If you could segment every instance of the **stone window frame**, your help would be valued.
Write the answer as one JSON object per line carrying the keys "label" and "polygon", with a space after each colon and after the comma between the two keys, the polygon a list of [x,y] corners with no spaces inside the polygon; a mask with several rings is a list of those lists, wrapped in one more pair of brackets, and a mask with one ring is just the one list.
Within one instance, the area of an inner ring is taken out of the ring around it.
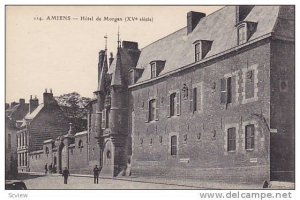
{"label": "stone window frame", "polygon": [[[159,100],[157,95],[153,96],[149,96],[148,100],[146,100],[147,102],[146,118],[145,123],[152,123],[156,121],[159,121],[158,115],[159,109],[158,104],[160,103],[158,102]],[[151,120],[150,122],[150,102],[151,100],[155,100],[155,113],[154,120]]]}
{"label": "stone window frame", "polygon": [[[168,137],[169,141],[168,148],[168,152],[169,156],[174,157],[172,158],[176,158],[178,157],[179,147],[179,133],[177,132],[170,132],[169,135],[169,139]],[[176,155],[171,155],[171,144],[172,146],[171,141],[172,136],[176,136],[178,138],[176,138],[177,140],[177,144],[176,142],[177,146],[176,151]]]}
{"label": "stone window frame", "polygon": [[[232,87],[231,90],[231,103],[226,104],[229,105],[234,106],[239,104],[239,82],[238,84],[239,78],[239,70],[235,70],[235,71],[228,73],[224,74],[222,78],[226,79],[226,92],[227,90],[227,80],[229,77],[233,80],[234,77],[235,81],[235,91]],[[233,81],[231,81],[231,87],[233,82]],[[235,95],[235,98],[233,98],[233,95]],[[226,100],[227,102],[227,99]]]}
{"label": "stone window frame", "polygon": [[[223,132],[224,132],[224,155],[227,155],[231,153],[235,153],[239,152],[240,147],[239,144],[240,137],[239,134],[239,123],[227,123],[229,124],[225,124]],[[231,128],[235,128],[236,130],[236,149],[233,151],[228,151],[228,129],[230,129]]]}
{"label": "stone window frame", "polygon": [[[257,121],[253,119],[245,121],[242,124],[242,135],[241,133],[242,141],[242,149],[244,153],[249,152],[258,152],[259,144],[259,133],[260,135],[259,125]],[[254,149],[246,149],[246,141],[245,137],[246,133],[246,129],[245,129],[247,125],[251,125],[252,123],[254,126]]]}
{"label": "stone window frame", "polygon": [[[168,100],[169,105],[166,107],[168,107],[167,116],[168,118],[172,118],[178,116],[182,115],[181,114],[181,94],[180,89],[174,89],[176,90],[170,90],[168,93],[169,102]],[[174,115],[170,115],[171,113],[171,95],[175,93],[176,94],[175,96],[174,111]]]}
{"label": "stone window frame", "polygon": [[[192,93],[191,97],[192,105],[192,111],[193,115],[195,113],[199,114],[203,113],[203,104],[204,100],[203,95],[204,97],[203,81],[197,83],[193,83],[192,86]],[[197,88],[197,100],[196,98],[197,104],[197,110],[194,110],[194,89]],[[200,95],[200,107],[199,104],[199,93]]]}
{"label": "stone window frame", "polygon": [[[254,102],[258,100],[258,64],[254,64],[247,68],[247,67],[242,69],[242,83],[243,87],[242,98],[242,104],[246,104],[252,102]],[[253,97],[249,98],[246,99],[246,77],[248,72],[253,70],[254,73],[251,75],[255,77],[253,79],[254,89],[254,93]]]}

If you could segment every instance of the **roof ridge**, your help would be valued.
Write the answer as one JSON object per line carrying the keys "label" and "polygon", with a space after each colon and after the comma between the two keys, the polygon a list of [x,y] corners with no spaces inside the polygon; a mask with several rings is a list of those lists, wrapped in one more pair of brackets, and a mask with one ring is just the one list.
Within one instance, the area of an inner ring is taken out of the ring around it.
{"label": "roof ridge", "polygon": [[[158,38],[160,39],[154,41],[140,49],[141,50],[142,50],[147,47],[157,42],[170,36],[182,30],[183,29],[184,29],[188,26],[185,26],[181,28],[161,38]],[[227,7],[229,6],[225,6],[221,8],[217,10],[216,10],[213,12],[209,14],[204,17],[205,18],[214,14]],[[196,10],[195,12],[197,12]]]}
{"label": "roof ridge", "polygon": [[187,26],[184,27],[179,29],[163,37],[158,39],[159,40],[154,40],[156,41],[152,42],[149,44],[140,49],[141,50],[142,50],[151,45],[155,43],[168,37],[178,32],[187,27]]}

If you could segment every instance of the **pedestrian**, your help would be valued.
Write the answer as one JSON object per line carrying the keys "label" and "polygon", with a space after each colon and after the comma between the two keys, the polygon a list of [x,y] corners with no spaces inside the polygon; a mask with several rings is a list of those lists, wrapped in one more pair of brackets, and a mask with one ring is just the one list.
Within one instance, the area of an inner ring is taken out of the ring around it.
{"label": "pedestrian", "polygon": [[52,174],[53,173],[52,162],[49,166],[49,173]]}
{"label": "pedestrian", "polygon": [[46,175],[48,171],[48,167],[46,162],[45,166],[44,170],[45,168],[45,173]]}
{"label": "pedestrian", "polygon": [[69,171],[67,167],[65,167],[62,173],[62,175],[64,178],[64,184],[67,184],[68,175],[69,177],[70,175]]}
{"label": "pedestrian", "polygon": [[96,164],[94,170],[93,168],[94,178],[94,184],[98,183],[96,184],[98,184],[99,173],[100,171],[98,167],[97,166]]}
{"label": "pedestrian", "polygon": [[53,173],[56,173],[56,164],[54,164],[53,167]]}

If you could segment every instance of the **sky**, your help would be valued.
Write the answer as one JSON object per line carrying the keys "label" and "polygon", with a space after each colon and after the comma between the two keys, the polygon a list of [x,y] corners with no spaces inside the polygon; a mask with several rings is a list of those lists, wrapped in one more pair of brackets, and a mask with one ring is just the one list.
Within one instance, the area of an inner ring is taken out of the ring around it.
{"label": "sky", "polygon": [[[203,12],[207,15],[221,8],[223,6],[6,6],[6,12],[6,102],[9,103],[24,97],[27,103],[31,95],[37,96],[42,104],[42,95],[46,88],[53,91],[54,96],[76,91],[83,96],[88,97],[93,97],[93,93],[97,86],[97,74],[98,52],[105,47],[105,41],[104,37],[107,33],[108,38],[107,42],[108,52],[116,53],[118,26],[121,40],[132,41],[137,41],[140,49],[155,41],[186,26],[186,15],[189,10]],[[152,19],[152,22],[142,21],[139,20],[143,17]],[[81,17],[93,17],[93,20],[81,20]],[[71,18],[71,20],[53,20],[53,18],[58,19],[66,19]],[[107,21],[104,18],[116,19]],[[125,21],[128,16],[131,21]]]}

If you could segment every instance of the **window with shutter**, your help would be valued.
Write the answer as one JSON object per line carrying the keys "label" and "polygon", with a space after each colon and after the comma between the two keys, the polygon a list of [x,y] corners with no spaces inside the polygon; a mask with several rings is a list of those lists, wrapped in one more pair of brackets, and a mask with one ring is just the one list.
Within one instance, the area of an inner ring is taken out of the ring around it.
{"label": "window with shutter", "polygon": [[236,129],[234,126],[233,128],[229,128],[227,131],[227,150],[230,151],[235,151],[236,149]]}
{"label": "window with shutter", "polygon": [[197,106],[198,101],[197,98],[198,93],[197,95],[197,88],[195,88],[197,87],[193,88],[193,96],[192,94],[193,98],[193,105],[192,103],[193,107],[193,111],[192,109],[193,112],[197,111],[198,107]]}
{"label": "window with shutter", "polygon": [[220,98],[221,104],[225,104],[226,102],[227,95],[226,84],[226,80],[227,79],[223,78],[221,80],[221,85],[220,90],[221,94]]}
{"label": "window with shutter", "polygon": [[176,93],[172,93],[170,96],[170,102],[169,107],[170,105],[169,110],[169,116],[174,116],[175,114],[175,109],[176,103],[175,105],[176,101]]}
{"label": "window with shutter", "polygon": [[153,99],[149,101],[149,121],[154,121],[156,118],[156,103],[155,99]]}
{"label": "window with shutter", "polygon": [[232,103],[232,79],[233,78],[229,77],[227,79],[227,103]]}
{"label": "window with shutter", "polygon": [[254,149],[254,125],[252,124],[248,125],[245,128],[245,148],[246,150],[250,150]]}
{"label": "window with shutter", "polygon": [[160,99],[158,98],[156,102],[156,106],[155,109],[156,107],[155,116],[155,120],[158,120],[159,118],[159,109]]}
{"label": "window with shutter", "polygon": [[146,124],[148,121],[149,123],[149,102],[145,105],[147,105],[147,108],[145,114],[146,114],[145,119]]}
{"label": "window with shutter", "polygon": [[181,107],[181,99],[180,92],[177,92],[176,95],[176,114],[179,115],[180,115]]}
{"label": "window with shutter", "polygon": [[171,136],[171,155],[177,155],[177,136],[175,135],[173,136]]}

